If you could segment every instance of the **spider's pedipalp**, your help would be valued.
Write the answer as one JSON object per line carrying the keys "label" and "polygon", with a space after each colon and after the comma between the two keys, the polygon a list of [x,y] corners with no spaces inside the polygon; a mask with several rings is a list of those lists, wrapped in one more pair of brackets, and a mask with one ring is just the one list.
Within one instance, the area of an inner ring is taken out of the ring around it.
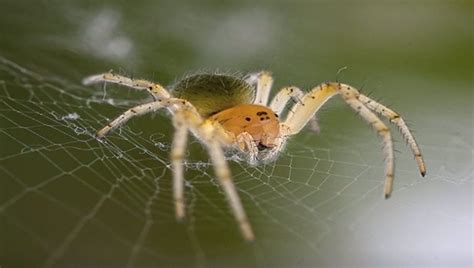
{"label": "spider's pedipalp", "polygon": [[107,73],[92,75],[87,77],[82,80],[83,85],[90,85],[102,82],[112,83],[121,85],[140,90],[147,90],[155,99],[164,98],[169,98],[170,94],[160,85],[146,80],[138,79],[133,79],[112,73],[111,71]]}
{"label": "spider's pedipalp", "polygon": [[256,144],[253,139],[253,136],[247,132],[243,132],[236,136],[236,141],[238,144],[239,148],[241,152],[245,152],[248,156],[248,161],[251,165],[255,165],[259,162],[257,162],[257,157],[259,153],[258,148]]}
{"label": "spider's pedipalp", "polygon": [[421,175],[425,177],[426,171],[426,167],[420,150],[413,135],[412,134],[403,119],[399,114],[387,107],[364,95],[360,94],[359,99],[362,102],[370,109],[380,114],[386,118],[392,123],[396,125],[399,129],[402,136],[407,143],[411,150],[417,162]]}

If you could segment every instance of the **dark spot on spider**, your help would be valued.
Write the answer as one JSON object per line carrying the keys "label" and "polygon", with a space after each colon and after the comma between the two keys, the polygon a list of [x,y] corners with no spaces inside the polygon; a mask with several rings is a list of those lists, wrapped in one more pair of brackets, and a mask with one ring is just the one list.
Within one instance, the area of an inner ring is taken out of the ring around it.
{"label": "dark spot on spider", "polygon": [[182,104],[185,105],[186,103],[186,101],[182,101]]}
{"label": "dark spot on spider", "polygon": [[267,115],[268,113],[264,111],[260,111],[259,113],[258,111],[256,115],[258,116]]}
{"label": "dark spot on spider", "polygon": [[251,121],[251,118],[250,117],[246,117],[245,120],[247,121]]}
{"label": "dark spot on spider", "polygon": [[315,96],[311,96],[312,99],[315,99]]}
{"label": "dark spot on spider", "polygon": [[360,110],[362,109],[362,106],[358,106],[357,109]]}
{"label": "dark spot on spider", "polygon": [[262,121],[266,119],[264,117],[260,117],[260,121]]}
{"label": "dark spot on spider", "polygon": [[271,148],[261,143],[260,142],[257,146],[257,148],[259,151],[263,151],[268,149]]}
{"label": "dark spot on spider", "polygon": [[264,118],[267,120],[269,120],[271,118],[267,116],[267,117]]}
{"label": "dark spot on spider", "polygon": [[277,119],[279,117],[278,114],[274,113],[274,115]]}
{"label": "dark spot on spider", "polygon": [[149,90],[152,90],[154,88],[151,86],[150,85]]}

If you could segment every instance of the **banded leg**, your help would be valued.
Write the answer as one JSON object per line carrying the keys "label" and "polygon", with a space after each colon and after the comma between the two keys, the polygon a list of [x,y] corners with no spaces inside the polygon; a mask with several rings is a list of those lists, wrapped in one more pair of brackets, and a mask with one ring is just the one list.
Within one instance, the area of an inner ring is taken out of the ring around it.
{"label": "banded leg", "polygon": [[375,129],[383,141],[383,148],[385,159],[385,185],[384,189],[385,197],[388,198],[392,192],[394,173],[394,165],[393,146],[390,132],[386,125],[366,106],[359,99],[361,95],[355,88],[347,85],[336,83],[327,83],[314,88],[302,98],[301,103],[295,105],[294,113],[289,115],[282,125],[282,130],[289,135],[293,135],[299,132],[302,128],[316,112],[320,109],[323,104],[336,94],[340,94],[344,101]]}
{"label": "banded leg", "polygon": [[246,80],[248,83],[253,85],[256,84],[256,94],[255,99],[253,103],[265,106],[267,105],[272,85],[273,85],[273,79],[270,72],[266,71],[263,71],[255,74],[251,74]]}
{"label": "banded leg", "polygon": [[173,118],[173,121],[175,129],[170,155],[173,174],[173,188],[175,208],[175,214],[177,220],[182,220],[185,216],[184,180],[183,165],[183,158],[184,160],[188,133],[188,127],[187,127],[183,117],[183,112],[177,112]]}
{"label": "banded leg", "polygon": [[141,90],[146,90],[153,96],[156,101],[158,99],[169,98],[170,94],[159,84],[151,82],[146,80],[136,79],[131,79],[120,75],[114,74],[111,72],[107,73],[92,75],[87,77],[83,79],[82,83],[85,85],[90,85],[102,82],[105,82],[117,84],[136,89]]}
{"label": "banded leg", "polygon": [[129,120],[134,117],[143,115],[157,110],[165,107],[169,107],[174,105],[181,108],[194,110],[194,107],[188,102],[180,99],[174,98],[164,100],[158,99],[157,101],[140,105],[134,107],[129,109],[115,119],[97,132],[97,137],[101,138],[107,135],[111,131],[123,125]]}
{"label": "banded leg", "polygon": [[402,136],[407,143],[411,150],[417,162],[421,175],[425,177],[426,171],[426,167],[420,150],[413,135],[412,134],[404,121],[399,114],[387,107],[375,101],[364,95],[360,94],[358,99],[363,103],[370,109],[374,111],[388,119],[392,123],[396,125],[399,129]]}

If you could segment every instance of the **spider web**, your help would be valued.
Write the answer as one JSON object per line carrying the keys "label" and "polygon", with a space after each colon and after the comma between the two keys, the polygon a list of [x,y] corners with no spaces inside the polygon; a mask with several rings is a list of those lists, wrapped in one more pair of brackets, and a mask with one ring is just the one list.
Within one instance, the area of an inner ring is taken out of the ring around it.
{"label": "spider web", "polygon": [[[168,157],[173,129],[165,112],[134,120],[102,141],[94,138],[95,131],[128,107],[144,102],[147,96],[137,92],[111,86],[98,90],[52,76],[40,75],[0,57],[1,142],[0,165],[1,188],[0,205],[1,265],[59,267],[71,265],[116,267],[183,266],[311,266],[316,263],[350,265],[400,263],[405,265],[443,263],[467,265],[470,260],[472,225],[472,142],[461,138],[448,141],[451,145],[421,145],[428,158],[429,178],[421,179],[409,152],[403,148],[403,153],[397,154],[396,182],[393,198],[387,201],[382,199],[383,163],[377,137],[346,110],[325,114],[322,124],[331,121],[347,127],[343,131],[335,130],[317,135],[308,131],[292,140],[276,162],[254,168],[229,155],[234,180],[256,233],[257,241],[249,244],[243,241],[212,171],[212,166],[199,143],[191,139],[185,173],[186,182],[187,220],[183,223],[176,223],[172,201],[170,161]],[[447,167],[445,158],[465,159]],[[427,144],[437,144],[438,137],[434,134]],[[427,123],[429,130],[437,128],[436,122]],[[402,148],[400,141],[395,147]]]}

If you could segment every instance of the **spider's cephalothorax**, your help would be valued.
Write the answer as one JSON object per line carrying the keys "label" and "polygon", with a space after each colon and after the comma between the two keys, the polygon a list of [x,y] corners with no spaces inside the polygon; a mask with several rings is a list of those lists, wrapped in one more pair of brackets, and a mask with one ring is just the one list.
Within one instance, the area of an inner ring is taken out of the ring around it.
{"label": "spider's cephalothorax", "polygon": [[[251,104],[241,104],[234,107],[223,110],[209,117],[208,119],[216,122],[221,125],[226,132],[237,140],[242,139],[239,145],[239,149],[249,156],[248,161],[252,164],[257,164],[260,162],[267,162],[273,160],[279,151],[279,147],[284,145],[281,140],[285,138],[280,133],[280,123],[278,119],[278,115],[274,113],[271,109],[261,105]],[[249,150],[256,152],[249,155]],[[247,139],[251,144],[245,143]]]}
{"label": "spider's cephalothorax", "polygon": [[[254,234],[234,185],[223,151],[228,148],[233,148],[246,155],[249,162],[255,164],[260,160],[267,161],[273,160],[283,148],[287,138],[300,132],[306,124],[310,121],[325,102],[335,95],[340,95],[345,102],[376,130],[378,135],[382,138],[385,163],[385,179],[384,194],[387,199],[392,192],[394,173],[394,160],[392,140],[390,130],[376,114],[381,115],[397,126],[415,156],[420,172],[424,177],[426,170],[421,153],[412,134],[401,117],[394,111],[362,94],[356,89],[348,85],[339,83],[324,83],[304,93],[298,88],[292,86],[281,89],[268,104],[269,95],[273,81],[271,74],[264,71],[244,78],[221,74],[201,74],[189,76],[172,85],[169,92],[159,84],[143,80],[135,80],[111,73],[107,73],[91,76],[84,79],[84,84],[91,84],[101,82],[108,82],[149,91],[155,101],[131,108],[97,132],[97,136],[102,137],[134,117],[165,108],[171,112],[175,129],[171,153],[175,210],[177,219],[184,219],[185,213],[183,160],[189,131],[201,141],[208,151],[211,158],[216,176],[227,197],[233,213],[246,240],[254,240]],[[293,98],[293,106],[285,118],[281,118],[284,109]]]}
{"label": "spider's cephalothorax", "polygon": [[197,111],[203,118],[207,118],[220,124],[232,139],[241,139],[239,146],[241,151],[246,151],[251,150],[244,140],[250,138],[241,136],[250,134],[252,142],[255,144],[258,154],[248,159],[252,164],[256,164],[261,161],[270,161],[272,157],[278,153],[273,151],[278,142],[277,140],[280,136],[278,115],[266,106],[252,103],[255,99],[255,89],[250,80],[246,80],[239,76],[228,75],[228,74],[205,73],[189,76],[179,81],[170,87],[170,92],[173,97],[184,99],[193,104]]}

